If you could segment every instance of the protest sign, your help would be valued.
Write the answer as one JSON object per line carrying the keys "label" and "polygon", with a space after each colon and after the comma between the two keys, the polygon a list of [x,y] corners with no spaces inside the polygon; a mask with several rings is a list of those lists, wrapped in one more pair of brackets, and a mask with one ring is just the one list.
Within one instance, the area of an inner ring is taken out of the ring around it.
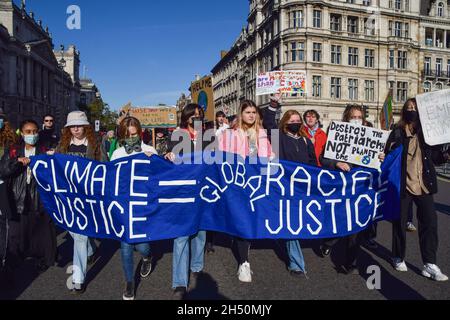
{"label": "protest sign", "polygon": [[450,143],[450,89],[423,94],[416,97],[420,119],[425,141],[428,145],[432,146]]}
{"label": "protest sign", "polygon": [[205,119],[208,121],[215,121],[215,104],[214,100],[212,78],[208,76],[196,81],[192,82],[190,90],[191,90],[192,99],[193,103],[199,104],[203,108],[205,115]]}
{"label": "protest sign", "polygon": [[295,93],[302,94],[306,93],[307,84],[306,79],[306,71],[292,71],[280,71],[270,72],[258,75],[256,86],[256,95],[258,96],[270,94],[281,93]]}
{"label": "protest sign", "polygon": [[359,126],[344,122],[332,122],[329,129],[328,138],[325,150],[325,158],[346,162],[370,168],[379,169],[381,164],[379,160],[379,154],[384,152],[387,140],[390,132],[376,129],[364,126]]}
{"label": "protest sign", "polygon": [[375,221],[397,219],[400,209],[400,191],[401,147],[386,157],[381,171],[361,168],[348,173],[325,170],[320,168],[287,161],[250,164],[249,158],[245,159],[226,153],[225,160],[210,164],[187,164],[175,165],[157,156],[148,157],[142,154],[105,163],[64,155],[32,157],[31,169],[36,180],[43,205],[56,224],[69,231],[96,238],[109,238],[134,243],[170,239],[194,234],[201,230],[217,231],[247,239],[309,239],[342,237],[362,231]]}
{"label": "protest sign", "polygon": [[143,128],[177,128],[177,114],[176,107],[172,106],[160,106],[138,107],[131,107],[129,104],[120,110],[120,115],[119,122],[128,116],[137,118],[140,122]]}

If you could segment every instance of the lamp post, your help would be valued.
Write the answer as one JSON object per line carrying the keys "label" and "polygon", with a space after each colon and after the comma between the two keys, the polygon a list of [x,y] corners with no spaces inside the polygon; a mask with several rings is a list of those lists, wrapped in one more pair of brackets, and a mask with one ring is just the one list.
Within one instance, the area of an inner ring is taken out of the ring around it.
{"label": "lamp post", "polygon": [[[64,45],[61,45],[60,48],[61,58],[59,61],[59,66],[61,70],[61,88],[62,104],[62,108],[64,111],[65,107],[65,99],[64,80],[64,69],[66,66],[66,61],[64,58]],[[68,103],[67,109],[67,113],[69,113],[69,105]]]}

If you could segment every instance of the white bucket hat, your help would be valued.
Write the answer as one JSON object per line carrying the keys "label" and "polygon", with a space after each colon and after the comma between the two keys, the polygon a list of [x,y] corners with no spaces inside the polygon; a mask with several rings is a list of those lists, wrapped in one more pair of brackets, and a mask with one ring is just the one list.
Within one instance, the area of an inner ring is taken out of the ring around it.
{"label": "white bucket hat", "polygon": [[67,117],[67,122],[65,126],[66,127],[77,126],[81,126],[90,125],[90,124],[85,113],[81,111],[74,111],[70,113],[69,113]]}

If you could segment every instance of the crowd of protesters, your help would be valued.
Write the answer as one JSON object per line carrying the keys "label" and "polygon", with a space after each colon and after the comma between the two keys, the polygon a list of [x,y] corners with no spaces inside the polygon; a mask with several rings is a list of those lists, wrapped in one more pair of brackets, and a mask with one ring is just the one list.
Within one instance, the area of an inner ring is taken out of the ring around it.
{"label": "crowd of protesters", "polygon": [[[12,128],[5,113],[0,108],[0,271],[5,274],[13,273],[24,260],[32,259],[38,272],[44,272],[55,264],[59,257],[57,245],[57,228],[43,207],[39,195],[36,181],[30,169],[30,157],[42,154],[54,155],[58,153],[86,158],[98,161],[112,161],[144,152],[147,156],[159,155],[172,162],[181,157],[185,149],[175,148],[181,141],[188,141],[192,151],[203,151],[211,142],[204,139],[201,131],[206,130],[204,110],[198,105],[189,104],[182,110],[180,126],[170,136],[167,129],[157,129],[152,140],[149,130],[143,130],[138,119],[131,117],[124,118],[116,129],[108,132],[102,137],[95,133],[84,112],[76,111],[70,113],[60,135],[55,128],[55,118],[49,114],[44,116],[42,126],[32,120],[24,120],[19,127],[19,136]],[[449,151],[440,146],[430,147],[424,141],[419,118],[416,100],[411,98],[404,105],[399,123],[392,129],[384,155],[380,155],[380,160],[398,147],[403,146],[401,181],[401,206],[400,219],[393,222],[392,265],[399,272],[407,272],[405,260],[407,230],[413,233],[416,229],[412,222],[412,204],[416,204],[421,254],[424,266],[421,275],[436,281],[447,281],[448,277],[437,266],[438,233],[437,220],[433,197],[438,192],[437,175],[434,167],[449,161]],[[328,134],[321,128],[320,115],[316,110],[308,110],[302,114],[295,110],[287,110],[278,123],[276,119],[281,107],[280,96],[272,96],[269,107],[261,111],[252,100],[243,100],[236,118],[228,119],[222,111],[216,115],[214,140],[218,150],[236,154],[245,157],[276,158],[334,170],[348,172],[355,168],[353,164],[327,159],[323,156]],[[188,290],[190,275],[195,278],[203,272],[205,252],[213,254],[216,233],[201,229],[197,234],[173,239],[172,285],[175,299],[182,299]],[[362,245],[376,246],[376,223],[362,232],[338,239],[329,239],[318,241],[322,257],[328,257],[337,241],[345,242],[345,261],[340,270],[346,274],[355,274],[358,269],[358,256]],[[89,267],[101,253],[93,239],[83,235],[70,233],[73,240],[73,285],[70,289],[77,294],[82,294],[86,288],[85,281]],[[139,273],[141,278],[147,278],[152,270],[152,252],[150,242],[131,245],[123,242],[120,249],[125,281],[123,300],[131,300],[135,298],[133,251],[138,251],[142,256]],[[249,256],[252,240],[230,237],[237,250],[237,277],[242,282],[253,282]],[[288,259],[287,271],[294,277],[306,275],[306,265],[299,240],[290,240],[284,242]],[[365,117],[362,107],[358,105],[348,105],[342,115],[342,121],[362,126],[373,126]],[[278,136],[270,136],[273,129],[280,129]],[[272,148],[273,143],[279,146],[276,154]]]}

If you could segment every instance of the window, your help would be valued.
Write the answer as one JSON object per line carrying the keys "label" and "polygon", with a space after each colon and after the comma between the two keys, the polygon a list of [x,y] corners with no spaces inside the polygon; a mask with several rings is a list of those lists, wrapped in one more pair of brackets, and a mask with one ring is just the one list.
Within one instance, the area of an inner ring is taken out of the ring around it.
{"label": "window", "polygon": [[314,10],[313,17],[313,27],[317,28],[321,28],[321,11],[319,10]]}
{"label": "window", "polygon": [[358,79],[348,79],[348,83],[349,97],[350,100],[358,100]]}
{"label": "window", "polygon": [[341,97],[341,78],[332,77],[331,80],[331,98],[338,99],[342,98]]}
{"label": "window", "polygon": [[291,62],[304,61],[304,54],[305,46],[304,42],[292,42],[291,45]]}
{"label": "window", "polygon": [[408,87],[408,83],[406,82],[397,82],[397,101],[400,102],[405,102],[407,99]]}
{"label": "window", "polygon": [[431,90],[431,83],[429,82],[425,82],[424,85],[424,90],[425,94],[426,92],[430,92]]}
{"label": "window", "polygon": [[450,59],[448,60],[447,61],[447,77],[450,77]]}
{"label": "window", "polygon": [[365,67],[370,68],[374,68],[374,60],[375,50],[371,49],[365,49]]}
{"label": "window", "polygon": [[335,31],[340,31],[342,30],[341,23],[342,19],[341,15],[333,14],[331,14],[330,17],[330,30]]}
{"label": "window", "polygon": [[350,47],[348,49],[348,64],[351,66],[358,66],[358,48],[354,48]]}
{"label": "window", "polygon": [[424,68],[425,75],[431,75],[431,57],[425,57]]}
{"label": "window", "polygon": [[299,28],[303,27],[303,21],[304,19],[302,10],[299,10],[291,12],[290,27],[293,28]]}
{"label": "window", "polygon": [[436,83],[436,90],[438,91],[443,89],[442,83]]}
{"label": "window", "polygon": [[347,29],[349,33],[353,33],[354,34],[358,33],[358,19],[357,17],[353,17],[349,16],[348,18],[348,22]]}
{"label": "window", "polygon": [[342,48],[341,46],[333,45],[331,47],[331,63],[334,64],[341,64],[341,56]]}
{"label": "window", "polygon": [[400,0],[395,0],[395,10],[401,10],[402,1]]}
{"label": "window", "polygon": [[375,81],[371,80],[366,80],[365,83],[365,100],[368,101],[373,102],[375,99]]}
{"label": "window", "polygon": [[441,1],[438,5],[437,10],[437,16],[440,17],[444,17],[444,5]]}
{"label": "window", "polygon": [[442,77],[442,58],[437,58],[436,61],[436,76],[440,77],[441,75]]}
{"label": "window", "polygon": [[367,35],[375,35],[376,26],[376,22],[375,19],[364,18],[364,34]]}
{"label": "window", "polygon": [[366,6],[371,6],[371,0],[363,0],[363,5]]}
{"label": "window", "polygon": [[398,60],[397,65],[398,69],[407,69],[407,51],[403,51],[399,50],[398,53]]}
{"label": "window", "polygon": [[402,31],[401,33],[402,28],[402,24],[401,23],[396,21],[395,23],[394,34],[395,37],[401,37]]}
{"label": "window", "polygon": [[321,97],[321,76],[313,76],[313,91],[312,93],[313,97]]}
{"label": "window", "polygon": [[313,61],[316,62],[321,62],[322,54],[322,44],[318,43],[313,43]]}
{"label": "window", "polygon": [[394,69],[395,67],[395,61],[394,50],[389,50],[389,67],[390,69]]}

